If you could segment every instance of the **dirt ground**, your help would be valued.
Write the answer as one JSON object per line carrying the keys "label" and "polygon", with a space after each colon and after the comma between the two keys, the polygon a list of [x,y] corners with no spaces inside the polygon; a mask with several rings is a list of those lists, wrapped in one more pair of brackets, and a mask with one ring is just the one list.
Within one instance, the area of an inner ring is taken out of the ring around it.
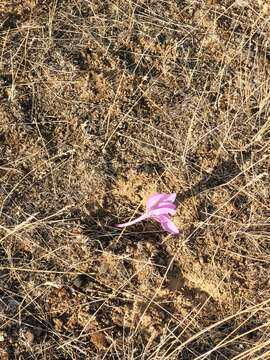
{"label": "dirt ground", "polygon": [[[270,76],[270,3],[266,0],[204,0],[169,0],[165,1],[143,0],[18,0],[0,1],[0,359],[46,359],[189,360],[270,359]],[[122,230],[114,226],[143,212],[147,196],[156,192],[177,192],[177,214],[174,219],[181,230],[179,238],[162,232],[157,223],[147,221]]]}

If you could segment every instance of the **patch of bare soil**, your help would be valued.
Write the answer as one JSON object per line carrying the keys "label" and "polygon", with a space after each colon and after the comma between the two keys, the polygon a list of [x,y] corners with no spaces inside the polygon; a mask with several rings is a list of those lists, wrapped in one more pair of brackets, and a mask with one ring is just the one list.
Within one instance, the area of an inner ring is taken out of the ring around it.
{"label": "patch of bare soil", "polygon": [[[134,359],[163,360],[218,359],[223,360],[266,359],[270,357],[270,281],[270,210],[269,206],[270,144],[270,4],[264,0],[210,1],[169,1],[27,0],[21,1],[2,1],[0,5],[0,308],[0,359]],[[178,210],[174,220],[181,230],[181,237],[172,237],[161,231],[158,224],[146,221],[120,231],[114,225],[143,212],[147,197],[156,191],[177,193]]]}

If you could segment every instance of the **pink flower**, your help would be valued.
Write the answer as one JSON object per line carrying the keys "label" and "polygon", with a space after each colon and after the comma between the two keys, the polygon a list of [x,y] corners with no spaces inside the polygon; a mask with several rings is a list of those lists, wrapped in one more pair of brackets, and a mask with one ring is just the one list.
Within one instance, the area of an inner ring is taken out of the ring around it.
{"label": "pink flower", "polygon": [[163,193],[157,193],[150,196],[147,201],[146,206],[146,210],[144,214],[133,220],[126,223],[115,225],[120,228],[132,225],[144,220],[151,218],[160,223],[162,228],[169,233],[175,235],[179,234],[179,230],[173,222],[170,217],[171,216],[176,214],[176,206],[174,203],[176,199],[176,193],[169,194]]}

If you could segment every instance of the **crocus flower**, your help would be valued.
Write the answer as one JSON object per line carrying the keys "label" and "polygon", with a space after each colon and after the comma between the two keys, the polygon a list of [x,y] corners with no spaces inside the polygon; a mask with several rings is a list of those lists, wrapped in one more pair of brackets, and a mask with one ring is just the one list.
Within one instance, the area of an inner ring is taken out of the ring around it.
{"label": "crocus flower", "polygon": [[179,234],[179,230],[173,222],[169,216],[176,214],[176,205],[174,204],[176,197],[176,193],[169,194],[163,193],[155,193],[148,198],[146,205],[146,211],[142,215],[135,219],[131,221],[121,224],[115,225],[120,228],[132,225],[144,220],[151,218],[160,223],[161,227],[166,231],[171,234],[175,235]]}

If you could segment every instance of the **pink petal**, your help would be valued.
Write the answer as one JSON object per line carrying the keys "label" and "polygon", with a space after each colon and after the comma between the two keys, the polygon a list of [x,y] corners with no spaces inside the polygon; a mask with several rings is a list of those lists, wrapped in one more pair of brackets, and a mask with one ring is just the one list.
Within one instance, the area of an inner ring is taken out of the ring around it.
{"label": "pink petal", "polygon": [[131,221],[124,223],[115,225],[116,227],[121,228],[129,226],[137,223],[148,218],[150,216],[148,215],[144,214],[139,217]]}
{"label": "pink petal", "polygon": [[175,235],[179,234],[179,230],[175,224],[172,221],[168,215],[162,215],[154,219],[160,223],[163,229],[164,230],[170,233]]}
{"label": "pink petal", "polygon": [[176,199],[177,194],[176,193],[173,193],[169,194],[163,194],[165,195],[163,199],[161,200],[168,202],[174,202]]}
{"label": "pink petal", "polygon": [[148,211],[149,216],[154,217],[162,215],[166,215],[171,214],[169,215],[174,215],[176,214],[176,210],[168,207],[164,208],[159,208],[151,210]]}
{"label": "pink petal", "polygon": [[179,234],[179,230],[175,224],[174,224],[172,220],[168,219],[166,221],[162,221],[161,224],[162,228],[169,233],[175,235]]}
{"label": "pink petal", "polygon": [[169,194],[163,193],[156,193],[152,195],[148,198],[146,205],[147,209],[151,209],[152,208],[160,202],[174,202],[176,198],[176,193]]}
{"label": "pink petal", "polygon": [[164,194],[160,193],[156,193],[152,195],[148,198],[146,205],[146,208],[149,209],[151,209],[153,207],[163,198]]}
{"label": "pink petal", "polygon": [[168,202],[162,202],[158,203],[155,207],[156,208],[167,208],[176,209],[176,204],[175,204]]}

